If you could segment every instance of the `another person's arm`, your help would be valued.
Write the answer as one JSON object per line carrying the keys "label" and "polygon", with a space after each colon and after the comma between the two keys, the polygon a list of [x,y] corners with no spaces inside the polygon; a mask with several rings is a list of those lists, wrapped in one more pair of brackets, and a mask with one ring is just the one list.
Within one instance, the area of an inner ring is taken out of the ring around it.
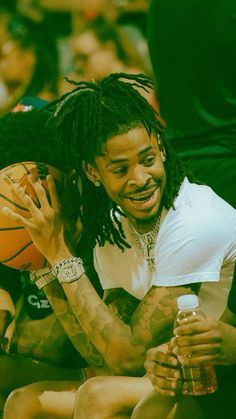
{"label": "another person's arm", "polygon": [[14,303],[12,299],[10,294],[4,289],[0,289],[0,353],[2,349],[4,352],[8,344],[8,339],[5,335],[9,325],[10,325],[15,315],[15,310]]}
{"label": "another person's arm", "polygon": [[6,338],[5,334],[8,327],[12,321],[15,315],[15,304],[18,298],[21,291],[20,276],[19,272],[4,265],[0,264],[0,348],[3,344],[4,348],[6,345],[6,341],[5,343]]}

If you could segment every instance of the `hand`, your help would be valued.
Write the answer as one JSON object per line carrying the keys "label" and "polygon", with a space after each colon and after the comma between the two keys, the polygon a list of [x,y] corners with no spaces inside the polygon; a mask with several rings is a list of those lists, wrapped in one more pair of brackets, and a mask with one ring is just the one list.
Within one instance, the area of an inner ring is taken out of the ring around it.
{"label": "hand", "polygon": [[[189,318],[188,323],[179,327],[174,330],[176,337],[171,340],[173,347],[173,351],[178,357],[181,356],[181,362],[185,365],[195,365],[211,363],[222,365],[236,364],[236,328],[233,327],[223,322],[208,318],[197,322],[193,319]],[[190,357],[186,357],[186,355],[190,355]]]}
{"label": "hand", "polygon": [[50,204],[44,188],[40,181],[33,181],[32,176],[28,176],[28,179],[34,189],[38,199],[39,206],[37,206],[31,197],[25,192],[25,188],[17,184],[12,183],[12,186],[16,194],[17,194],[31,214],[31,218],[26,218],[6,207],[2,208],[2,213],[25,227],[37,248],[47,259],[51,265],[57,263],[58,261],[72,256],[65,243],[64,234],[63,222],[57,195],[55,184],[51,175],[48,175],[46,179],[48,184],[48,190],[51,202]]}
{"label": "hand", "polygon": [[147,351],[147,357],[144,365],[147,372],[147,374],[153,385],[155,390],[160,394],[166,396],[170,396],[175,397],[178,390],[178,387],[180,375],[178,362],[176,358],[172,353],[172,349],[168,342],[155,348],[151,348],[151,349]]}

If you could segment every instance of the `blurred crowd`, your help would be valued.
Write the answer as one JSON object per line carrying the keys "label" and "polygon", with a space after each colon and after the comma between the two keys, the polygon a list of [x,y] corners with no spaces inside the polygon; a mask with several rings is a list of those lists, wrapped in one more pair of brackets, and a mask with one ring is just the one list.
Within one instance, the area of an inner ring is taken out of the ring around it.
{"label": "blurred crowd", "polygon": [[73,86],[67,79],[76,81],[85,80],[97,80],[112,72],[123,72],[152,74],[148,51],[146,35],[146,14],[149,0],[0,0],[0,115],[15,106],[23,96],[35,96],[50,101],[71,90]]}

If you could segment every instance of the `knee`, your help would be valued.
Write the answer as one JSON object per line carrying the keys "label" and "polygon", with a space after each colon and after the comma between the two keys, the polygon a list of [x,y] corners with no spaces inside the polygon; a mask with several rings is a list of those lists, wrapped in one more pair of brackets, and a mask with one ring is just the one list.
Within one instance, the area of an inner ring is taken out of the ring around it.
{"label": "knee", "polygon": [[106,379],[102,377],[95,377],[86,381],[79,389],[76,396],[75,411],[75,418],[81,418],[91,419],[89,418],[97,419],[101,417],[106,417],[106,411],[107,397],[108,397],[106,389]]}
{"label": "knee", "polygon": [[22,395],[21,390],[16,390],[12,391],[8,397],[5,403],[4,410],[4,418],[7,419],[14,415],[12,414],[17,411],[17,404],[18,406],[22,403],[21,402]]}
{"label": "knee", "polygon": [[28,418],[33,417],[33,415],[37,414],[40,409],[40,405],[36,398],[33,396],[33,392],[26,386],[15,390],[11,392],[6,401],[4,408],[4,419],[15,419],[16,417],[19,419],[24,419]]}

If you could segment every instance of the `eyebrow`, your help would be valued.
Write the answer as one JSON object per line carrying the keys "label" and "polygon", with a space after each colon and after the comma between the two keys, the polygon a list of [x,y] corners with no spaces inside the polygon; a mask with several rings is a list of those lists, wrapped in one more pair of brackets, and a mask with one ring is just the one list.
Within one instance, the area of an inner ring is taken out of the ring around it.
{"label": "eyebrow", "polygon": [[[125,158],[116,158],[118,159],[113,159],[109,160],[109,161],[106,166],[107,167],[113,164],[115,164],[125,162],[129,160]],[[153,148],[154,147],[150,145],[146,147],[138,152],[138,156],[141,157]]]}

